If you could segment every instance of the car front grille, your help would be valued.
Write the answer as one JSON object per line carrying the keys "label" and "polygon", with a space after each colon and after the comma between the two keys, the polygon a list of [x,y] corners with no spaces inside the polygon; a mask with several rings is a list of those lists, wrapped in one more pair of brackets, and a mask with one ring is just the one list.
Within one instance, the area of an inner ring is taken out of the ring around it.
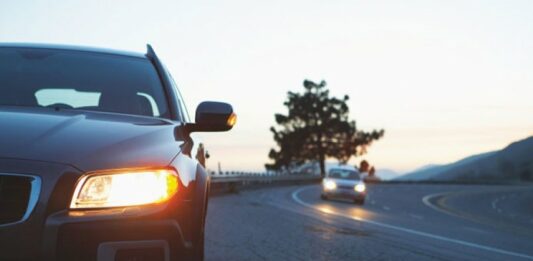
{"label": "car front grille", "polygon": [[354,189],[354,186],[346,185],[339,185],[338,187],[341,189],[350,189],[350,190]]}
{"label": "car front grille", "polygon": [[0,172],[0,225],[19,222],[26,220],[35,206],[40,188],[40,179],[37,177],[26,175],[4,174]]}

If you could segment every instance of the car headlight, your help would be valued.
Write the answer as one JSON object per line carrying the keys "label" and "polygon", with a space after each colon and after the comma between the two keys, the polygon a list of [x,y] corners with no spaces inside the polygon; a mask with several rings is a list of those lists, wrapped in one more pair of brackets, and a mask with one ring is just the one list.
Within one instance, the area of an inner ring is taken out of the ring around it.
{"label": "car headlight", "polygon": [[79,181],[76,187],[70,206],[71,209],[94,208],[105,208],[131,206],[158,203],[165,201],[172,197],[178,191],[178,177],[175,171],[168,169],[159,169],[157,170],[124,170],[110,171],[88,174],[82,177]]}
{"label": "car headlight", "polygon": [[363,192],[367,189],[366,188],[365,184],[361,183],[357,184],[354,188],[355,191],[359,192]]}
{"label": "car headlight", "polygon": [[337,186],[335,182],[331,180],[325,180],[323,184],[325,189],[328,190],[332,190],[336,189]]}

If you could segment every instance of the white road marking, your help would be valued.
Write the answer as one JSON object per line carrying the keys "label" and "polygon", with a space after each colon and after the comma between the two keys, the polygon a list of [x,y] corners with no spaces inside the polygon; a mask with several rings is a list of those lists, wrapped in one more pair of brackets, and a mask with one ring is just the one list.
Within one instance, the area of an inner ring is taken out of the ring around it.
{"label": "white road marking", "polygon": [[499,201],[498,197],[497,199],[493,200],[491,204],[493,209],[495,209],[496,211],[497,207],[497,202]]}
{"label": "white road marking", "polygon": [[430,202],[430,201],[432,198],[441,196],[446,195],[451,193],[447,192],[444,192],[446,193],[438,193],[425,196],[424,196],[422,200],[425,205],[433,209],[442,213],[449,214],[447,215],[458,216],[453,213],[449,212],[437,207]]}
{"label": "white road marking", "polygon": [[390,209],[391,208],[387,206],[383,206],[383,209],[389,211]]}
{"label": "white road marking", "polygon": [[302,205],[319,211],[325,213],[335,215],[381,227],[403,232],[410,234],[416,235],[433,239],[457,244],[474,248],[492,252],[500,254],[523,258],[533,260],[533,256],[525,254],[513,252],[505,250],[460,240],[437,235],[432,234],[398,226],[388,224],[375,221],[369,220],[359,217],[337,212],[329,209],[322,209],[314,206],[301,200],[298,196],[299,193],[304,190],[310,188],[300,188],[292,193],[292,199],[298,203]]}
{"label": "white road marking", "polygon": [[479,233],[486,234],[490,234],[486,231],[481,229],[470,227],[464,227],[464,229],[465,229]]}
{"label": "white road marking", "polygon": [[413,218],[421,220],[423,219],[423,217],[418,215],[413,214],[409,214],[409,216],[411,216]]}

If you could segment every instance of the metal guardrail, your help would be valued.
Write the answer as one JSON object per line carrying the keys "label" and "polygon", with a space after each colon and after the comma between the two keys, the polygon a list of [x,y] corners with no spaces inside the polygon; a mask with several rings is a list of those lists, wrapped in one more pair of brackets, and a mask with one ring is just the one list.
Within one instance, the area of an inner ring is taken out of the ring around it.
{"label": "metal guardrail", "polygon": [[305,174],[285,173],[260,173],[238,172],[228,172],[220,174],[215,174],[211,173],[211,193],[223,192],[237,192],[240,190],[247,188],[254,188],[266,186],[285,185],[307,184],[321,181],[321,176]]}
{"label": "metal guardrail", "polygon": [[285,175],[277,174],[269,174],[247,173],[240,173],[235,175],[211,175],[211,181],[215,183],[228,182],[251,181],[267,181],[290,180],[304,180],[315,179],[319,179],[322,177],[318,176],[301,174],[283,174]]}

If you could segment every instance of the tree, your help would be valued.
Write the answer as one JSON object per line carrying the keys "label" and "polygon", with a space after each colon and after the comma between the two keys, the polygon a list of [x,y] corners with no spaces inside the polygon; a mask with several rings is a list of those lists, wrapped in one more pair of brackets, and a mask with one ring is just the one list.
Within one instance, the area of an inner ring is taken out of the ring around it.
{"label": "tree", "polygon": [[346,94],[343,98],[330,97],[325,81],[317,83],[305,79],[303,84],[305,89],[303,93],[288,92],[288,96],[284,104],[288,110],[288,115],[275,114],[275,118],[278,128],[270,127],[279,149],[271,149],[269,156],[274,162],[266,165],[267,169],[276,170],[286,168],[293,164],[300,164],[311,161],[319,161],[321,174],[325,176],[325,162],[327,158],[336,158],[341,162],[345,163],[353,156],[357,156],[366,153],[367,146],[384,135],[384,130],[375,130],[368,132],[357,130],[355,121],[349,121],[349,108],[346,102],[350,99]]}
{"label": "tree", "polygon": [[375,175],[375,170],[374,166],[372,166],[369,171],[370,172],[368,172],[370,177],[374,177]]}
{"label": "tree", "polygon": [[360,163],[359,168],[358,168],[361,173],[365,173],[369,171],[370,165],[367,160],[362,160]]}

